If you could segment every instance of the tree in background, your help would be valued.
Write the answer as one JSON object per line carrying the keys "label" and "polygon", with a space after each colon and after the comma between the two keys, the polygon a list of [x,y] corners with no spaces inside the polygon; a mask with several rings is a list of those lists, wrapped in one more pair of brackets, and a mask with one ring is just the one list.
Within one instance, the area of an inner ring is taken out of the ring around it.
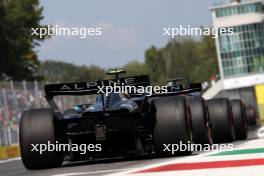
{"label": "tree in background", "polygon": [[39,45],[39,42],[44,38],[40,39],[31,35],[31,28],[35,28],[46,27],[40,24],[41,19],[43,18],[42,13],[43,8],[40,5],[38,0],[1,0],[0,3],[0,79],[27,80],[32,80],[41,79],[37,73],[39,67],[39,63],[36,52],[34,50],[35,47]]}
{"label": "tree in background", "polygon": [[192,81],[201,82],[207,81],[213,76],[219,75],[217,57],[215,44],[215,40],[210,36],[204,36],[197,44],[197,56],[198,56],[197,60],[198,62],[196,67],[194,64],[194,69],[191,73],[191,79]]}
{"label": "tree in background", "polygon": [[208,81],[212,75],[218,75],[217,59],[214,40],[211,36],[205,36],[200,39],[186,38],[180,38],[169,41],[165,47],[161,48],[157,48],[153,46],[146,50],[145,55],[145,62],[143,63],[136,61],[132,61],[120,68],[113,68],[105,70],[97,66],[79,66],[69,63],[57,61],[46,61],[41,64],[40,73],[48,82],[64,82],[87,81],[106,78],[105,72],[108,70],[121,69],[126,70],[128,76],[147,74],[150,76],[152,84],[160,85],[165,84],[168,79],[171,79],[181,77],[188,82],[201,82]]}
{"label": "tree in background", "polygon": [[43,76],[45,80],[51,83],[62,82],[78,82],[89,81],[93,81],[97,79],[101,79],[105,78],[105,71],[99,67],[97,66],[88,66],[90,67],[84,66],[79,66],[69,63],[67,63],[59,61],[53,61],[49,60],[51,61],[46,61],[42,63],[40,69],[39,74]]}
{"label": "tree in background", "polygon": [[124,66],[123,67],[122,69],[126,70],[128,76],[140,75],[147,74],[147,67],[145,63],[141,63],[138,61],[132,61],[130,62]]}
{"label": "tree in background", "polygon": [[166,52],[162,49],[157,49],[156,47],[152,46],[152,47],[148,49],[145,53],[145,62],[147,69],[146,69],[151,78],[151,81],[156,84],[160,84],[164,81],[166,80],[166,74],[167,70],[166,65],[166,58],[164,58],[164,54],[162,53]]}
{"label": "tree in background", "polygon": [[188,82],[201,82],[208,81],[212,75],[218,74],[217,58],[214,40],[211,36],[205,36],[200,39],[186,38],[179,38],[169,41],[165,47],[158,49],[154,47],[149,48],[145,53],[145,62],[149,74],[153,83],[156,84],[163,84],[167,81],[165,80],[181,77]]}

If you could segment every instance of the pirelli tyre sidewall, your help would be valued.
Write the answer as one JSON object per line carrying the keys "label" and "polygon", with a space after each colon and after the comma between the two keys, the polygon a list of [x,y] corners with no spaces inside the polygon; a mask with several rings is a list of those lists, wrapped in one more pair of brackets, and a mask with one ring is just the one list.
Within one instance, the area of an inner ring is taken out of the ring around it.
{"label": "pirelli tyre sidewall", "polygon": [[241,140],[243,140],[247,138],[248,132],[248,126],[246,116],[245,107],[243,103],[240,99],[239,99],[230,100],[230,102],[232,107],[232,111],[234,123],[235,133],[236,139]]}
{"label": "pirelli tyre sidewall", "polygon": [[32,145],[41,144],[46,144],[49,142],[55,144],[56,140],[55,130],[54,115],[53,111],[50,109],[31,109],[33,110],[24,111],[22,115],[19,128],[20,128],[19,138],[20,140],[20,146],[22,162],[27,169],[43,169],[57,167],[62,164],[63,156],[61,152],[55,151],[44,151],[41,155],[39,151],[32,151],[33,148]]}
{"label": "pirelli tyre sidewall", "polygon": [[210,118],[210,120],[212,124],[212,133],[214,143],[220,143],[231,142],[235,139],[234,124],[233,125],[232,109],[229,100],[224,98],[220,98],[216,99],[206,100],[207,104]]}
{"label": "pirelli tyre sidewall", "polygon": [[202,97],[194,96],[190,96],[186,98],[188,99],[187,100],[189,107],[191,115],[192,129],[193,139],[194,143],[199,144],[205,145],[209,146],[206,144],[212,145],[213,141],[212,140],[211,129],[210,125],[209,116],[206,104],[205,105],[205,101]]}
{"label": "pirelli tyre sidewall", "polygon": [[170,151],[164,151],[164,144],[171,144],[176,145],[185,144],[187,145],[192,142],[192,136],[190,120],[190,116],[187,104],[185,97],[181,96],[173,96],[169,97],[162,97],[157,99],[153,101],[152,105],[152,110],[154,118],[153,133],[153,140],[156,153],[159,156],[189,155],[192,152],[187,150],[183,151],[176,151],[173,153]]}

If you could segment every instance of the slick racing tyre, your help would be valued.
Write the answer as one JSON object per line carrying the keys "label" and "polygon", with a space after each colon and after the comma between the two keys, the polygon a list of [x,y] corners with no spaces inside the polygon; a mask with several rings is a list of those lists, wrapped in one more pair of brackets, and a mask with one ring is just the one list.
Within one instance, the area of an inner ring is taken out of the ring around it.
{"label": "slick racing tyre", "polygon": [[256,112],[255,108],[252,106],[248,107],[246,109],[246,116],[248,123],[249,126],[253,126],[257,125],[257,121]]}
{"label": "slick racing tyre", "polygon": [[[40,151],[36,151],[37,149],[33,149],[33,145],[48,144],[48,141],[53,144],[57,143],[56,142],[54,119],[54,112],[50,109],[31,109],[33,110],[24,111],[22,115],[19,128],[20,128],[19,138],[20,140],[20,146],[22,162],[27,169],[43,169],[57,167],[62,164],[63,157],[61,153],[55,150],[51,151],[44,151],[40,155]],[[38,146],[38,150],[41,148]]]}
{"label": "slick racing tyre", "polygon": [[213,139],[214,143],[219,143],[232,142],[235,138],[233,121],[232,112],[231,106],[228,99],[222,98],[218,98],[220,99],[215,99],[207,100],[207,104],[210,118],[213,128],[212,127]]}
{"label": "slick racing tyre", "polygon": [[[154,100],[152,110],[154,118],[153,140],[155,149],[158,156],[164,156],[183,155],[187,155],[191,154],[191,150],[186,149],[180,151],[180,149],[175,147],[186,146],[192,142],[192,135],[190,125],[190,116],[187,105],[185,97],[181,96],[177,96],[175,97],[162,97]],[[171,151],[165,149],[164,145],[173,145],[173,146]]]}
{"label": "slick racing tyre", "polygon": [[246,116],[245,107],[243,103],[240,99],[233,99],[235,100],[230,100],[230,103],[232,107],[232,110],[234,125],[236,139],[241,140],[242,140],[246,139],[248,134],[247,121]]}
{"label": "slick racing tyre", "polygon": [[194,143],[198,144],[202,144],[204,146],[212,145],[213,141],[212,139],[211,126],[209,119],[209,116],[208,111],[206,106],[205,101],[202,97],[188,97],[187,99],[190,110],[191,115],[192,129],[193,139]]}

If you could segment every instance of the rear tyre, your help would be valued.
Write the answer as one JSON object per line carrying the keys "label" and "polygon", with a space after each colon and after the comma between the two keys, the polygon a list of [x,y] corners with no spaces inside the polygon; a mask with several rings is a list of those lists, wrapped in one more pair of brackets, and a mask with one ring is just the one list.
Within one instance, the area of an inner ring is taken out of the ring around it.
{"label": "rear tyre", "polygon": [[213,140],[215,143],[219,143],[232,142],[235,138],[233,121],[232,112],[231,106],[228,100],[229,99],[219,98],[220,99],[215,99],[207,100],[207,104],[210,118],[213,128],[212,129],[213,136]]}
{"label": "rear tyre", "polygon": [[213,144],[212,136],[208,112],[205,102],[205,100],[201,97],[188,97],[187,99],[190,109],[191,117],[193,137],[194,143],[199,144],[200,144],[204,147],[207,147]]}
{"label": "rear tyre", "polygon": [[248,134],[247,121],[246,116],[245,107],[243,103],[240,99],[236,99],[234,100],[230,100],[231,105],[232,107],[232,111],[234,123],[234,126],[236,139],[241,140],[242,140],[246,139]]}
{"label": "rear tyre", "polygon": [[189,149],[184,150],[171,151],[163,150],[165,149],[164,145],[171,144],[175,146],[185,145],[186,146],[192,143],[192,135],[190,125],[190,116],[187,105],[185,97],[181,96],[177,96],[175,97],[164,97],[154,100],[153,105],[152,111],[154,116],[154,120],[153,139],[155,149],[158,156],[163,156],[184,155],[188,155],[192,153]]}
{"label": "rear tyre", "polygon": [[254,107],[250,106],[251,107],[247,107],[246,110],[246,116],[248,123],[249,126],[253,126],[257,125],[257,122],[256,111]]}
{"label": "rear tyre", "polygon": [[63,155],[59,152],[55,151],[44,151],[41,155],[39,151],[34,151],[32,145],[43,144],[48,144],[48,141],[53,144],[57,143],[56,142],[54,119],[54,112],[50,109],[31,109],[33,110],[24,111],[21,118],[20,125],[20,133],[19,137],[20,141],[20,146],[22,162],[27,169],[43,169],[57,167],[61,165],[63,160]]}

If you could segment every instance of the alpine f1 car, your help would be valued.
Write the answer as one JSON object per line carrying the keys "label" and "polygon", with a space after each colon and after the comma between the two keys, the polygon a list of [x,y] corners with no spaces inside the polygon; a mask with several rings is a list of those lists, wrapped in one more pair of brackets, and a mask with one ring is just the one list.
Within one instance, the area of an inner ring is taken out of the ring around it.
{"label": "alpine f1 car", "polygon": [[[172,151],[167,148],[171,145],[178,145],[194,143],[212,144],[212,130],[214,135],[229,139],[228,135],[233,132],[232,126],[233,124],[231,106],[228,100],[217,100],[205,102],[200,96],[191,95],[194,92],[201,91],[201,86],[198,84],[191,84],[186,87],[176,89],[172,86],[168,86],[166,93],[155,93],[148,97],[145,93],[127,94],[129,93],[110,93],[108,96],[100,90],[104,87],[115,85],[141,86],[145,87],[150,86],[150,81],[148,76],[144,75],[129,77],[118,77],[123,71],[109,72],[116,76],[115,79],[76,83],[49,84],[45,86],[45,97],[51,108],[31,109],[23,112],[20,123],[20,145],[22,162],[27,169],[38,169],[59,167],[65,159],[72,161],[134,155],[149,154],[159,156],[170,156],[189,155],[193,152],[190,150],[178,150]],[[62,95],[78,96],[87,95],[96,95],[94,103],[77,105],[75,107],[62,112],[54,101],[54,97]],[[87,145],[90,151],[83,153],[77,150],[66,151],[64,150],[59,150],[58,144],[65,144],[63,146],[77,144],[77,146]],[[231,129],[225,131],[224,124]],[[218,129],[223,128],[220,136]],[[44,144],[55,144],[51,147]]]}

